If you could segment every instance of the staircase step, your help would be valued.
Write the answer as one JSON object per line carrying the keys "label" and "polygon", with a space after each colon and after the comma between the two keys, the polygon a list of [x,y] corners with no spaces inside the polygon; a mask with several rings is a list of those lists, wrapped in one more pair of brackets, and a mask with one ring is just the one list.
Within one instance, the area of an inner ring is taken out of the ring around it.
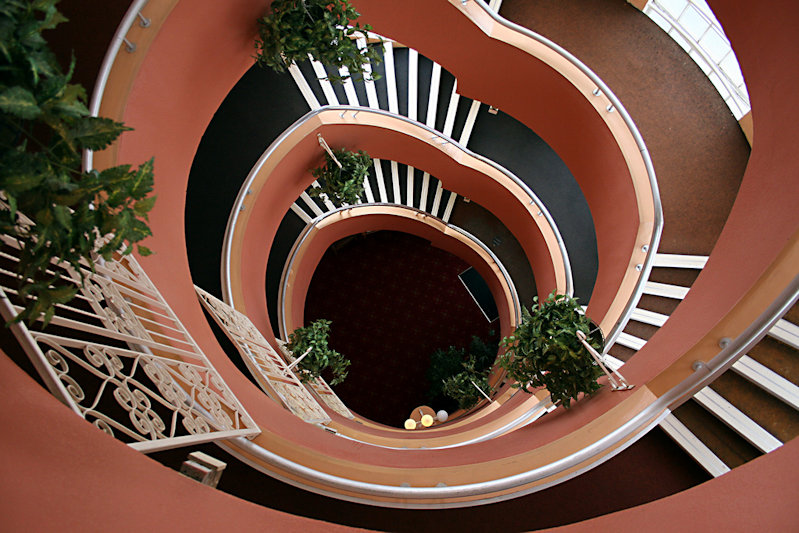
{"label": "staircase step", "polygon": [[[296,63],[297,71],[295,73],[301,75],[304,82],[311,90],[315,99],[319,106],[323,106],[328,104],[327,98],[318,79],[318,77],[310,60],[300,62]],[[292,78],[293,76],[298,86],[303,82],[298,80],[294,73],[292,73]],[[305,97],[305,94],[300,86],[301,91]],[[306,102],[308,99],[306,96]]]}
{"label": "staircase step", "polygon": [[767,453],[781,446],[782,442],[769,433],[711,388],[707,387],[694,395],[694,400],[760,450]]}
{"label": "staircase step", "polygon": [[[430,191],[435,189],[435,178],[431,178],[428,172],[424,172],[422,178],[422,184],[420,190],[420,196],[418,205],[420,210],[427,211],[428,206],[432,205],[430,198]],[[433,185],[431,188],[431,182]]]}
{"label": "staircase step", "polygon": [[266,273],[266,300],[269,319],[275,336],[280,336],[277,308],[279,290],[283,271],[291,249],[307,223],[292,209],[283,218],[278,228],[271,246],[268,258]]}
{"label": "staircase step", "polygon": [[[733,405],[756,424],[779,441],[786,442],[799,435],[799,411],[762,387],[760,383],[755,383],[738,374],[735,365],[733,369],[724,373],[711,384],[712,389]],[[762,385],[773,385],[769,383]]]}
{"label": "staircase step", "polygon": [[708,259],[708,256],[671,254],[656,253],[653,263],[653,267],[676,268],[703,269]]}
{"label": "staircase step", "polygon": [[[366,103],[371,109],[378,109],[380,108],[376,85],[374,79],[375,75],[371,63],[364,64],[364,69],[366,73],[363,80],[356,82],[356,89],[361,86],[365,95],[365,98],[359,94],[359,100]],[[362,38],[357,40],[357,45],[360,50],[362,50],[367,46],[366,39]],[[372,49],[383,48],[376,45],[371,45]]]}
{"label": "staircase step", "polygon": [[458,138],[458,142],[463,146],[467,146],[477,117],[480,109],[481,103],[476,100],[472,100],[469,107],[464,125]]}
{"label": "staircase step", "polygon": [[732,367],[733,370],[743,377],[756,384],[769,393],[778,398],[795,409],[799,411],[799,387],[759,362],[747,355],[743,355]]}
{"label": "staircase step", "polygon": [[446,106],[444,123],[441,129],[439,129],[445,136],[452,137],[455,123],[455,119],[457,115],[460,96],[457,91],[457,79],[453,83]]}
{"label": "staircase step", "polygon": [[650,295],[659,296],[667,298],[682,300],[687,295],[689,288],[675,285],[647,281],[644,288],[644,293]]}
{"label": "staircase step", "polygon": [[789,346],[771,337],[767,336],[749,350],[748,355],[757,362],[767,367],[792,383],[799,384],[799,358],[796,350]]}
{"label": "staircase step", "polygon": [[799,350],[799,326],[796,325],[784,319],[780,319],[771,329],[768,334],[795,349]]}
{"label": "staircase step", "polygon": [[449,196],[447,201],[443,215],[441,217],[443,221],[448,223],[451,217],[458,196],[455,192],[448,191]]}
{"label": "staircase step", "polygon": [[673,415],[694,435],[730,468],[734,468],[760,456],[761,452],[726,425],[693,400],[690,400],[673,410]]}
{"label": "staircase step", "polygon": [[296,63],[292,63],[289,68],[289,72],[309,106],[311,110],[318,109],[321,105],[309,82],[305,77],[303,73]]}
{"label": "staircase step", "polygon": [[445,70],[441,69],[439,88],[437,95],[435,117],[435,125],[431,127],[435,130],[446,134],[446,123],[448,116],[448,110],[453,99],[453,90],[456,84],[456,80],[452,74]]}
{"label": "staircase step", "polygon": [[296,214],[303,222],[307,224],[311,222],[313,217],[310,216],[303,208],[299,206],[295,203],[293,203],[290,208],[292,212]]}
{"label": "staircase step", "polygon": [[431,128],[436,129],[436,123],[438,111],[438,103],[441,90],[442,67],[437,63],[433,63],[431,69],[431,81],[429,85],[427,105],[426,111],[424,117],[425,124]]}
{"label": "staircase step", "polygon": [[668,318],[668,315],[646,310],[647,309],[635,308],[631,316],[631,320],[633,320],[655,326],[660,327],[665,323]]}
{"label": "staircase step", "polygon": [[373,161],[373,166],[378,189],[378,194],[376,201],[383,203],[387,203],[390,201],[388,197],[386,185],[386,175],[384,171],[383,161],[376,158]]}
{"label": "staircase step", "polygon": [[[347,97],[344,85],[340,82],[332,83],[334,82],[329,82],[336,96],[337,102],[342,105],[347,105]],[[341,76],[340,70],[329,65],[324,65],[324,70],[330,78],[334,79]]]}
{"label": "staircase step", "polygon": [[438,179],[434,191],[433,201],[430,208],[429,212],[432,216],[437,217],[439,216],[439,212],[441,208],[443,193],[443,189],[442,184]]}
{"label": "staircase step", "polygon": [[320,99],[320,103],[323,105],[339,105],[339,101],[337,93],[328,78],[329,74],[322,63],[310,57],[310,63],[312,67],[314,76],[317,78],[317,81],[322,90],[324,96],[324,100]]}
{"label": "staircase step", "polygon": [[339,83],[344,90],[346,100],[345,101],[347,105],[354,106],[367,106],[366,96],[365,91],[361,85],[361,91],[356,91],[356,87],[347,67],[342,67],[339,71],[339,73],[344,79]]}
{"label": "staircase step", "polygon": [[306,206],[310,209],[314,216],[319,216],[323,215],[323,211],[316,202],[307,192],[303,191],[300,198],[302,199]]}
{"label": "staircase step", "polygon": [[383,61],[386,85],[388,105],[388,110],[393,113],[399,113],[399,108],[397,90],[396,72],[394,62],[394,49],[391,41],[385,41],[383,47]]}
{"label": "staircase step", "polygon": [[717,456],[681,422],[673,415],[669,413],[660,423],[660,427],[686,451],[693,458],[712,475],[716,477],[730,471],[730,468]]}
{"label": "staircase step", "polygon": [[398,162],[392,160],[389,162],[391,185],[391,189],[390,202],[398,204],[402,204],[401,188],[400,181],[400,171]]}
{"label": "staircase step", "polygon": [[405,47],[400,48],[396,47],[393,50],[394,74],[397,90],[397,98],[398,114],[408,117],[408,99],[410,90],[409,87],[410,80],[409,71],[410,49]]}

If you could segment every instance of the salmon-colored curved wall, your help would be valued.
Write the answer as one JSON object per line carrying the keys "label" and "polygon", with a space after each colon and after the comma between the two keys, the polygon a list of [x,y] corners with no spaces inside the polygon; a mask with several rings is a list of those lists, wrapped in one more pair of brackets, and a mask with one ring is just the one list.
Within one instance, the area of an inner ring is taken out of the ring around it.
{"label": "salmon-colored curved wall", "polygon": [[756,135],[746,171],[735,203],[710,258],[685,299],[668,321],[626,367],[636,374],[644,359],[658,361],[658,365],[664,367],[699,341],[757,280],[799,232],[799,182],[796,178],[799,168],[792,136],[799,117],[795,88],[799,80],[799,49],[795,45],[795,26],[799,18],[799,4],[788,1],[770,3],[767,7],[761,4],[718,0],[709,3],[725,29],[740,63],[749,92]]}
{"label": "salmon-colored curved wall", "polygon": [[[156,529],[163,524],[183,520],[188,527],[262,527],[265,520],[283,520],[221,493],[197,487],[168,472],[162,476],[155,464],[76,418],[2,356],[0,362],[2,428],[12,428],[2,438],[4,472],[15,480],[15,491],[6,491],[0,503],[6,526],[78,529],[88,521],[131,524],[138,529]],[[182,233],[182,197],[193,153],[212,113],[247,66],[252,36],[249,31],[228,39],[206,38],[222,28],[244,28],[261,12],[264,2],[229,0],[223,3],[210,1],[179,4],[156,42],[133,92],[126,120],[139,129],[122,141],[122,160],[139,162],[155,153],[159,202],[150,219],[158,234],[151,244],[159,254],[144,261],[146,269],[254,416],[274,416],[277,423],[287,422],[295,439],[325,439],[316,429],[303,432],[284,411],[257,403],[259,392],[237,373],[215,344],[190,287]],[[794,89],[799,81],[799,59],[793,37],[799,6],[786,0],[768,5],[730,0],[710,2],[728,33],[747,79],[757,136],[736,205],[711,259],[683,305],[659,334],[642,351],[650,361],[669,360],[671,352],[688,347],[739,299],[796,233],[799,214],[794,205],[799,186],[791,136],[799,117]],[[773,503],[796,500],[795,485],[778,473],[795,471],[799,447],[791,442],[781,449],[682,495],[596,520],[599,525],[631,517],[653,529],[648,517],[668,516],[668,528],[688,529],[712,517],[711,527],[774,524],[776,530],[793,526],[795,511]],[[739,505],[752,499],[751,487],[769,491],[770,503],[753,508]],[[85,496],[100,489],[103,493],[105,504],[87,511]],[[641,375],[651,375],[653,368],[637,357],[629,366]],[[426,34],[442,35],[434,23]],[[593,527],[590,521],[570,529]],[[154,479],[161,491],[152,491]],[[191,504],[185,504],[184,493],[191,498]],[[426,21],[417,18],[421,31]],[[40,513],[44,505],[53,512]],[[203,66],[219,75],[210,76]]]}
{"label": "salmon-colored curved wall", "polygon": [[[242,34],[240,39],[209,39],[216,32],[226,35],[229,27],[247,27],[255,7],[244,0],[223,5],[209,0],[201,6],[179,4],[156,40],[134,88],[125,119],[139,129],[123,140],[120,152],[125,161],[141,161],[154,152],[156,156],[158,202],[151,218],[156,234],[152,244],[158,254],[143,263],[207,354],[243,400],[254,419],[268,421],[269,429],[284,438],[302,442],[310,449],[322,449],[332,457],[348,455],[348,448],[334,439],[328,441],[285,412],[262,400],[262,395],[239,374],[218,347],[207,325],[191,288],[187,282],[188,270],[183,242],[183,193],[192,157],[205,126],[224,96],[248,65],[248,60],[230,61],[230,57],[246,57],[249,53],[249,37]],[[502,448],[490,442],[444,453],[448,461],[467,463],[479,457],[484,459],[497,453],[508,454],[552,441],[578,428],[620,402],[623,394],[601,393],[582,404],[581,409],[548,418],[546,436],[540,431],[521,431],[501,438]],[[659,346],[657,342],[651,341],[640,354],[656,352],[656,357],[635,357],[630,365],[633,377],[641,384],[677,357],[672,350],[675,345],[690,345],[688,338],[698,332],[695,323],[715,321],[724,308],[713,301],[707,301],[703,304],[714,313],[703,314],[704,308],[694,310],[686,331],[688,335]],[[774,188],[768,192],[759,190],[748,174],[734,211],[748,221],[747,237],[751,242],[758,213],[775,214],[770,206],[760,205],[757,213],[747,208],[746,194],[754,195],[756,207]],[[785,226],[773,234],[758,233],[755,249],[776,251],[780,245]],[[592,153],[592,147],[601,144],[600,137],[583,154],[587,160],[601,164],[600,159],[622,163],[617,149],[609,149],[604,158]],[[407,459],[376,451],[362,457],[363,461],[402,464]],[[796,184],[784,172],[756,177],[774,184],[782,181],[787,190],[795,190]],[[724,298],[705,294],[705,300],[731,300],[746,287],[746,281],[729,286]],[[747,254],[747,271],[762,270],[771,258]],[[737,269],[742,257],[734,253],[725,258],[726,268]],[[508,91],[513,82],[488,84],[499,92]],[[428,3],[424,9],[435,21],[438,3]],[[752,153],[756,155],[761,142],[778,142],[771,136],[758,138]],[[795,227],[795,209],[789,216],[779,207],[782,222],[792,218],[791,226]],[[560,120],[561,138],[569,136],[568,120]],[[449,46],[449,39],[429,45],[438,50]],[[790,194],[775,194],[776,202],[789,202]],[[494,63],[503,62],[503,53],[495,49]],[[566,98],[550,102],[550,109],[567,102]],[[504,71],[511,74],[518,65],[508,62]],[[411,25],[395,12],[394,22]],[[624,212],[617,201],[612,212]],[[761,135],[757,117],[754,126]],[[467,41],[460,48],[472,48]],[[218,55],[227,61],[213,61]],[[176,69],[176,64],[184,64],[188,67]],[[394,9],[383,3],[388,13]],[[590,123],[582,131],[591,132]],[[297,194],[304,187],[298,182]],[[714,267],[714,257],[707,266]],[[573,111],[565,110],[567,118]]]}
{"label": "salmon-colored curved wall", "polygon": [[460,258],[474,268],[483,277],[491,292],[499,313],[500,337],[510,335],[512,331],[510,319],[508,300],[502,286],[495,273],[477,252],[465,244],[447,235],[420,220],[390,215],[374,214],[343,219],[314,232],[311,242],[306,246],[299,264],[295,264],[294,286],[291,291],[292,315],[288,330],[305,325],[304,318],[304,305],[308,289],[315,270],[330,245],[343,238],[368,231],[391,230],[415,235],[430,241],[432,245],[448,252]]}
{"label": "salmon-colored curved wall", "polygon": [[278,531],[347,531],[351,528],[303,518],[259,506],[202,485],[155,462],[81,419],[30,378],[2,352],[0,354],[0,425],[3,429],[0,441],[0,465],[7,479],[0,500],[3,531],[213,531],[263,531],[263,523]]}
{"label": "salmon-colored curved wall", "polygon": [[556,275],[546,242],[527,208],[509,191],[500,184],[471,168],[456,164],[451,157],[428,142],[391,130],[361,125],[340,124],[321,126],[299,141],[280,161],[265,181],[249,211],[245,232],[240,263],[244,306],[247,316],[269,337],[271,331],[266,302],[265,280],[268,255],[279,223],[292,204],[314,179],[308,170],[323,163],[322,152],[316,139],[316,133],[320,132],[331,146],[344,146],[351,150],[364,150],[373,157],[403,162],[428,172],[442,181],[444,187],[466,197],[477,199],[482,206],[496,213],[516,237],[524,250],[532,267],[538,291],[543,298],[556,287]]}
{"label": "salmon-colored curved wall", "polygon": [[[629,265],[630,251],[634,248],[638,223],[635,194],[629,178],[629,170],[612,134],[602,119],[579,91],[549,66],[514,47],[490,38],[459,12],[452,3],[444,1],[410,0],[394,5],[368,0],[353,0],[353,4],[376,32],[416,49],[454,74],[458,83],[458,93],[498,108],[531,128],[551,146],[568,167],[582,189],[594,220],[597,242],[599,269],[588,309],[592,317],[604,316]],[[402,13],[416,13],[412,16],[403,16]]]}

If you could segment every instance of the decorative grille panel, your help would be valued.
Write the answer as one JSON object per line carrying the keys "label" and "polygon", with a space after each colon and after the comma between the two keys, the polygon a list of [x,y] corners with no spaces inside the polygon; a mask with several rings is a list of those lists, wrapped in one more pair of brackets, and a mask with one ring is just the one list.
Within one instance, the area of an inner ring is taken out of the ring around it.
{"label": "decorative grille panel", "polygon": [[[94,272],[85,264],[79,272],[67,264],[52,260],[50,272],[80,288],[78,295],[67,304],[57,306],[55,316],[44,331],[40,321],[29,327],[20,322],[10,327],[51,392],[86,420],[134,448],[145,452],[240,436],[253,437],[260,430],[199,348],[132,255],[117,255],[114,261],[97,261]],[[0,238],[0,312],[6,321],[12,320],[23,308],[24,302],[17,290],[20,282],[15,272],[20,251],[18,243],[7,235]]]}
{"label": "decorative grille panel", "polygon": [[278,401],[297,416],[310,423],[327,423],[331,420],[329,416],[289,368],[285,362],[266,340],[260,332],[251,322],[248,317],[202,289],[195,286],[199,298],[219,326],[236,346],[244,362],[259,385],[270,397]]}
{"label": "decorative grille panel", "polygon": [[[308,388],[328,406],[332,410],[340,415],[350,419],[354,419],[354,415],[346,406],[321,376],[314,380],[305,384]],[[286,342],[278,341],[281,352],[286,360],[291,364],[295,359],[294,355],[286,348]]]}
{"label": "decorative grille panel", "polygon": [[350,419],[354,418],[353,414],[331,388],[323,378],[319,377],[308,385],[317,396],[332,410],[340,415]]}

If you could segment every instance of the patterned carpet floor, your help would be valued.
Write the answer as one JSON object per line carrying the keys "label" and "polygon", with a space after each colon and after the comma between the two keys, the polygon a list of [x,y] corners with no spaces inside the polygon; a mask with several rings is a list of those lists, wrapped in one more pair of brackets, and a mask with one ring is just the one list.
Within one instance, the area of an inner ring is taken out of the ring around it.
{"label": "patterned carpet floor", "polygon": [[457,276],[470,266],[458,257],[434,247],[426,240],[400,232],[382,231],[340,240],[326,252],[312,279],[305,305],[306,324],[323,317],[332,321],[330,345],[352,361],[347,380],[334,389],[355,413],[377,422],[400,427],[415,407],[423,404],[428,385],[424,377],[434,350],[450,346],[467,347],[473,334],[485,340],[498,328],[498,322],[489,324]]}

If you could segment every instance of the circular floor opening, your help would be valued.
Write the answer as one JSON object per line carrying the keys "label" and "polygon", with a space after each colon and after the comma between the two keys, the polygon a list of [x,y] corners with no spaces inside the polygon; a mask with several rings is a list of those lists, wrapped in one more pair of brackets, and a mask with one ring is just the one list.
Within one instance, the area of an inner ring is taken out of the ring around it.
{"label": "circular floor opening", "polygon": [[[305,324],[322,317],[332,321],[330,345],[352,361],[347,379],[334,389],[348,407],[359,415],[383,424],[400,428],[414,408],[429,403],[429,384],[426,375],[434,351],[452,346],[467,349],[475,336],[488,345],[496,343],[499,330],[499,320],[490,321],[459,277],[470,265],[454,255],[433,246],[425,239],[396,231],[378,231],[349,237],[336,242],[325,253],[312,278],[305,303]],[[436,410],[452,410],[454,404],[439,400],[429,406]]]}

